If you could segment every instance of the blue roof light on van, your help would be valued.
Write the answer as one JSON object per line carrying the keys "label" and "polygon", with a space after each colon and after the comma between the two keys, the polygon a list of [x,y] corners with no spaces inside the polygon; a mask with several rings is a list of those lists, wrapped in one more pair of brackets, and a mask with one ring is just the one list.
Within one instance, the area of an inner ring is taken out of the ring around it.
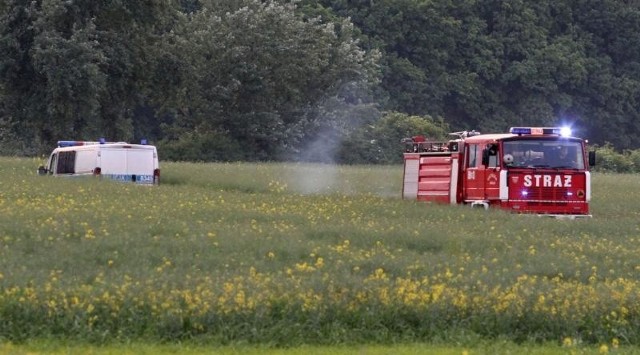
{"label": "blue roof light on van", "polygon": [[104,144],[106,143],[102,137],[100,142],[92,141],[84,141],[66,140],[58,141],[57,143],[58,147],[67,147],[80,146],[89,145]]}
{"label": "blue roof light on van", "polygon": [[[129,148],[132,146],[128,143],[123,141],[117,142],[107,142],[104,138],[100,138],[100,140],[98,141],[63,140],[57,142],[58,148],[69,147],[79,146],[96,145],[104,145],[109,144],[126,145],[125,148]],[[147,139],[142,139],[140,145],[148,145]]]}
{"label": "blue roof light on van", "polygon": [[57,143],[58,147],[62,147],[79,146],[84,145],[84,142],[82,141],[58,141]]}

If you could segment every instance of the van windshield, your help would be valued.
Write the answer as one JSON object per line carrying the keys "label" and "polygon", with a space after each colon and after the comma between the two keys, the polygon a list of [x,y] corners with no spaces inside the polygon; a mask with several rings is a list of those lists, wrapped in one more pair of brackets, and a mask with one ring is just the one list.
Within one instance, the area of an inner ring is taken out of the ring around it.
{"label": "van windshield", "polygon": [[505,167],[525,167],[556,168],[585,169],[584,155],[581,142],[564,139],[552,140],[537,140],[523,139],[506,141],[503,144],[502,160]]}

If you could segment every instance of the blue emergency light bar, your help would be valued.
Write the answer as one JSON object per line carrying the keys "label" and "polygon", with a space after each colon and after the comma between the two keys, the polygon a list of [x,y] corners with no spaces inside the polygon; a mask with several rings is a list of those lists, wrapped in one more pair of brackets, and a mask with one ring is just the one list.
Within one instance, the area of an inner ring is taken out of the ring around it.
{"label": "blue emergency light bar", "polygon": [[568,127],[511,127],[509,131],[511,134],[524,135],[558,135],[562,136],[567,137],[571,136],[571,129]]}
{"label": "blue emergency light bar", "polygon": [[64,147],[77,146],[81,146],[86,144],[86,142],[82,141],[58,141],[57,143],[58,147]]}
{"label": "blue emergency light bar", "polygon": [[[70,147],[77,146],[92,145],[115,144],[129,144],[126,142],[107,142],[105,138],[100,138],[99,141],[90,141],[62,140],[57,142],[58,147],[62,148],[63,147]],[[140,145],[147,145],[148,143],[147,139],[142,139]]]}
{"label": "blue emergency light bar", "polygon": [[109,143],[111,142],[106,142],[104,138],[100,138],[100,140],[98,141],[84,141],[66,140],[58,141],[57,143],[58,147],[69,147],[76,146],[93,145]]}

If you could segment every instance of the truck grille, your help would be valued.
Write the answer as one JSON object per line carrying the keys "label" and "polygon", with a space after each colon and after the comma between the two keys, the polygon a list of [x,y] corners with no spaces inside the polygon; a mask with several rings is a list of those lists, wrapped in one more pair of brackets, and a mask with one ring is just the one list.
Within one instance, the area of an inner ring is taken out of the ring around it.
{"label": "truck grille", "polygon": [[529,191],[528,199],[533,200],[551,200],[555,201],[560,200],[568,200],[568,188],[563,188],[555,187],[557,188],[547,187],[543,187],[541,188],[533,189]]}

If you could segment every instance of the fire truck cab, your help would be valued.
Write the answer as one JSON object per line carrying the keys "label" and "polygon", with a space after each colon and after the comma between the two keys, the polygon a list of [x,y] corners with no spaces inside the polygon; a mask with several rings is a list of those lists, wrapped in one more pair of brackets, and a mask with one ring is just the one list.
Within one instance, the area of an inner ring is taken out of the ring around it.
{"label": "fire truck cab", "polygon": [[429,141],[420,136],[405,139],[403,191],[403,198],[457,204],[486,207],[494,206],[521,213],[573,218],[580,217],[590,217],[589,204],[591,197],[591,177],[589,166],[595,165],[595,153],[586,151],[585,140],[571,136],[570,130],[558,127],[512,127],[508,133],[482,134],[476,131],[451,133],[458,138],[443,142]]}

